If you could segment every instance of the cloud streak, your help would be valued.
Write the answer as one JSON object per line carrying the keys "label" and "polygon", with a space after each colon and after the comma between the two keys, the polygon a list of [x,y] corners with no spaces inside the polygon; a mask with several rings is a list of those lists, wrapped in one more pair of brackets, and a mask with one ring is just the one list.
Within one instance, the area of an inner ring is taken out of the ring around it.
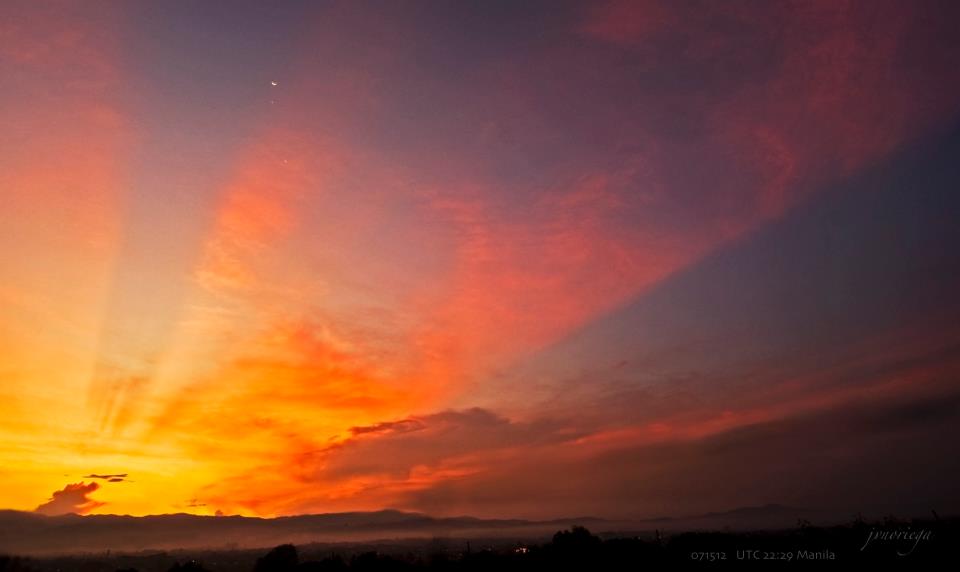
{"label": "cloud streak", "polygon": [[104,480],[108,482],[124,482],[128,476],[128,473],[116,474],[98,474],[94,473],[92,474],[86,475],[82,478],[87,479],[97,479]]}

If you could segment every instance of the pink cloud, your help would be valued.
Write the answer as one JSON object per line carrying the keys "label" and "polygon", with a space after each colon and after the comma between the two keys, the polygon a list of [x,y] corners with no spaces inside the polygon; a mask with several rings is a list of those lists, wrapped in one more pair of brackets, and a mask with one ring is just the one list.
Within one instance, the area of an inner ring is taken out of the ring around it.
{"label": "pink cloud", "polygon": [[612,0],[591,6],[581,30],[585,35],[604,41],[625,46],[634,45],[647,39],[660,28],[671,23],[668,6],[656,0]]}

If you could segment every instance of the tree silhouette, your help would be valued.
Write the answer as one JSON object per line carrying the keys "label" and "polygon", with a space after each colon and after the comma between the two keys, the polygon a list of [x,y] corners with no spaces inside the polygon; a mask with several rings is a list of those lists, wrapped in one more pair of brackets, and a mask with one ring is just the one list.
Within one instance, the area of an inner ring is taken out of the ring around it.
{"label": "tree silhouette", "polygon": [[559,531],[554,535],[552,543],[555,550],[564,553],[583,553],[596,551],[601,546],[601,539],[593,534],[583,526],[573,526],[569,531],[565,530]]}
{"label": "tree silhouette", "polygon": [[258,559],[254,568],[254,572],[291,572],[295,570],[299,562],[299,558],[296,548],[291,544],[284,544],[274,548],[264,556]]}
{"label": "tree silhouette", "polygon": [[208,572],[208,570],[199,562],[195,560],[190,560],[183,563],[175,563],[169,570],[169,572]]}

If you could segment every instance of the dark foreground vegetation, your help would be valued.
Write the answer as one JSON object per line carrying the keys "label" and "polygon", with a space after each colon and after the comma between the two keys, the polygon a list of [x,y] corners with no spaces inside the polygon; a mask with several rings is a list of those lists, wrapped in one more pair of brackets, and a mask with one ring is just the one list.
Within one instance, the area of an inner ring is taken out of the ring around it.
{"label": "dark foreground vegetation", "polygon": [[604,539],[581,527],[557,532],[552,538],[537,542],[484,541],[453,539],[383,542],[368,544],[278,546],[270,550],[234,550],[116,554],[30,558],[0,555],[0,572],[285,572],[408,571],[421,570],[454,571],[495,570],[659,570],[681,564],[696,568],[735,566],[794,566],[803,565],[847,567],[851,565],[892,564],[913,568],[953,563],[957,555],[960,526],[958,519],[913,521],[886,520],[872,524],[858,520],[846,526],[816,527],[802,521],[792,530],[744,533],[732,532],[692,532],[664,535],[657,531],[641,535],[607,535]]}

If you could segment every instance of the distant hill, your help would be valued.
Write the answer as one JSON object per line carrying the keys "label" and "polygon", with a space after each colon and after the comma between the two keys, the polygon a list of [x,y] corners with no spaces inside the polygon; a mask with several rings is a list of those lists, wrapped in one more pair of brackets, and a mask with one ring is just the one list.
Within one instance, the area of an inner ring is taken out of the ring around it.
{"label": "distant hill", "polygon": [[801,518],[824,524],[842,521],[819,512],[772,504],[682,517],[669,517],[620,521],[588,517],[565,518],[552,520],[484,519],[467,516],[439,518],[417,513],[394,510],[317,514],[270,518],[173,514],[138,517],[113,515],[79,515],[45,516],[29,512],[0,511],[0,553],[28,555],[115,551],[132,552],[147,550],[246,548],[262,548],[284,543],[306,544],[314,543],[363,542],[386,539],[430,538],[434,537],[544,539],[561,529],[580,524],[599,534],[642,534],[656,529],[667,532],[720,529],[745,530],[793,528]]}
{"label": "distant hill", "polygon": [[377,539],[445,536],[476,537],[514,536],[528,538],[550,535],[557,530],[578,524],[601,530],[614,527],[615,522],[589,517],[543,521],[483,519],[470,517],[436,518],[417,513],[383,509],[384,511],[319,514],[272,518],[259,518],[235,516],[205,516],[174,514],[138,517],[113,515],[75,515],[49,516],[17,511],[0,511],[0,553],[29,554],[44,554],[117,551],[163,550],[185,548],[266,547],[286,542],[298,543],[367,541]]}
{"label": "distant hill", "polygon": [[730,510],[675,518],[669,517],[642,520],[638,522],[657,526],[664,529],[683,530],[708,530],[717,529],[750,530],[788,528],[796,526],[800,520],[807,520],[821,524],[835,524],[850,520],[850,515],[786,506],[778,504],[768,504],[760,506],[741,507]]}

